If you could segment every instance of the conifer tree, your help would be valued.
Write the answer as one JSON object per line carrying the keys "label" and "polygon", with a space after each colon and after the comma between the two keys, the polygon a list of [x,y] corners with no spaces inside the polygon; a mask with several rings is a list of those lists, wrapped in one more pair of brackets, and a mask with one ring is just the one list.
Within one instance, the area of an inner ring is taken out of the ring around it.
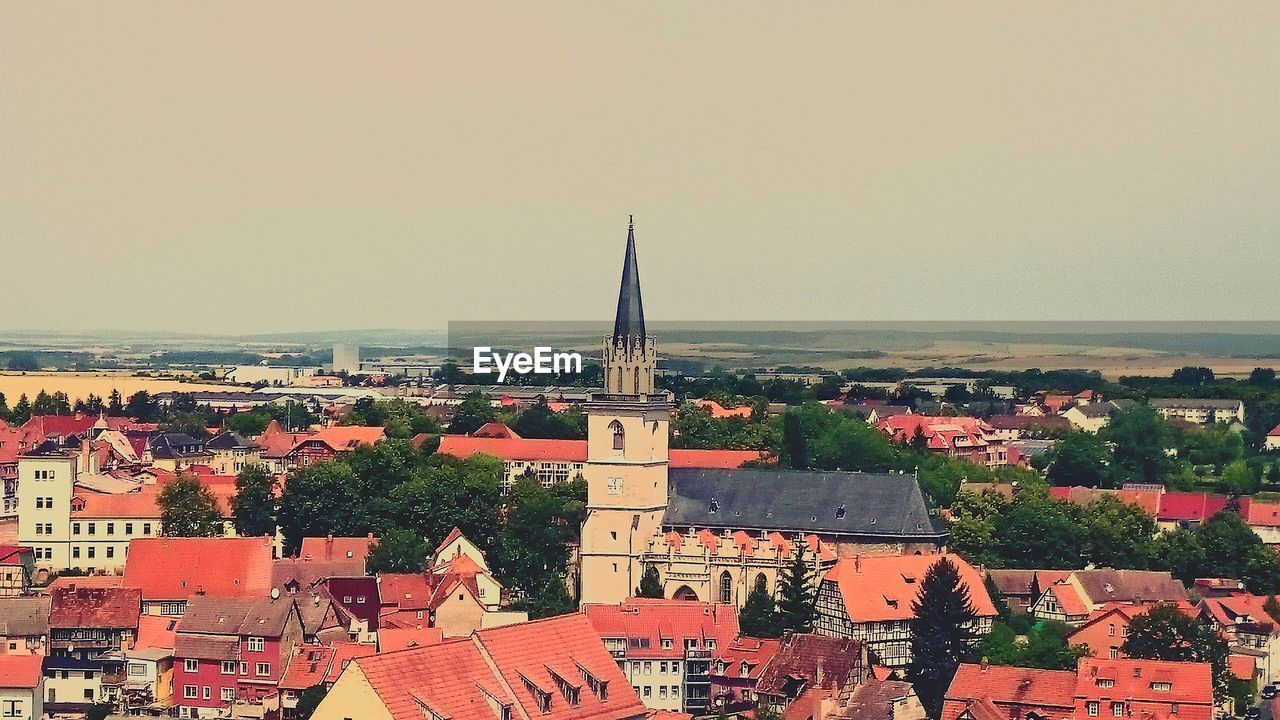
{"label": "conifer tree", "polygon": [[922,580],[920,593],[913,605],[914,616],[910,623],[912,657],[907,674],[927,712],[936,718],[941,710],[943,696],[958,666],[971,652],[978,640],[973,630],[976,615],[967,586],[961,580],[957,566],[949,558],[943,557],[931,566]]}
{"label": "conifer tree", "polygon": [[815,594],[812,577],[813,572],[805,557],[805,542],[796,543],[797,550],[791,564],[785,569],[780,583],[778,609],[778,624],[781,631],[789,631],[799,633],[811,632],[815,613]]}
{"label": "conifer tree", "polygon": [[635,594],[637,597],[646,598],[663,599],[664,595],[664,589],[656,566],[652,565],[647,565]]}
{"label": "conifer tree", "polygon": [[773,638],[781,635],[777,608],[774,598],[766,590],[763,582],[757,582],[747,597],[739,615],[739,621],[741,633],[748,636],[762,638]]}

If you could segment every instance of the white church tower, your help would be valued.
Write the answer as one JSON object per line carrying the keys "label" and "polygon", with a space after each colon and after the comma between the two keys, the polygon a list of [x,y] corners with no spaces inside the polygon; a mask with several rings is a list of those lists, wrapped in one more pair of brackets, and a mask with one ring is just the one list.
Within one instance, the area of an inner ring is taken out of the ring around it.
{"label": "white church tower", "polygon": [[613,333],[603,340],[604,390],[591,394],[585,408],[588,418],[588,450],[584,476],[588,485],[588,507],[581,540],[581,601],[585,603],[616,603],[634,594],[643,573],[641,557],[652,537],[659,532],[668,501],[668,432],[673,398],[669,392],[654,390],[656,362],[655,341],[645,330],[633,225],[629,226],[621,284]]}

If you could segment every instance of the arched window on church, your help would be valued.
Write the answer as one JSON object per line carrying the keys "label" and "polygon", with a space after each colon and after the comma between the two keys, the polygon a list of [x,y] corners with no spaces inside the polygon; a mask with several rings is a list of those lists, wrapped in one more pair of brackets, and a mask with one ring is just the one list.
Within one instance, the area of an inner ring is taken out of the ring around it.
{"label": "arched window on church", "polygon": [[641,371],[638,366],[634,368],[634,391],[637,395],[640,393],[640,375]]}
{"label": "arched window on church", "polygon": [[622,424],[617,420],[615,420],[610,423],[609,428],[613,436],[613,450],[623,450],[624,434],[624,430]]}
{"label": "arched window on church", "polygon": [[755,579],[754,586],[756,590],[763,592],[767,592],[767,579],[763,573],[758,573]]}
{"label": "arched window on church", "polygon": [[626,391],[623,386],[623,368],[619,367],[617,371],[617,382],[616,384],[618,393],[622,393]]}
{"label": "arched window on church", "polygon": [[732,603],[732,580],[729,572],[725,571],[720,575],[720,602],[725,604]]}

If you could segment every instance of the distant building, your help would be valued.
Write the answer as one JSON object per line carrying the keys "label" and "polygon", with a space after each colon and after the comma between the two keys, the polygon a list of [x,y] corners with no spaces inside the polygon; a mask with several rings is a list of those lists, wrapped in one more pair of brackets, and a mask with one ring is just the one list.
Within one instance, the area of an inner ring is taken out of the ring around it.
{"label": "distant building", "polygon": [[757,686],[761,675],[778,650],[781,640],[742,636],[717,649],[711,663],[711,703],[709,709],[718,713],[730,714],[755,709],[757,698]]}
{"label": "distant building", "polygon": [[1280,682],[1280,619],[1271,616],[1265,608],[1268,597],[1252,595],[1242,591],[1229,596],[1209,597],[1200,602],[1198,617],[1215,625],[1229,644],[1232,655],[1249,658],[1264,684]]}
{"label": "distant building", "polygon": [[360,356],[360,350],[358,346],[344,343],[338,343],[333,346],[332,373],[344,373],[348,375],[353,375],[359,373],[361,369]]}
{"label": "distant building", "polygon": [[898,442],[909,443],[921,442],[929,453],[965,459],[975,464],[991,467],[1005,466],[1010,464],[1008,449],[1004,439],[989,425],[981,419],[961,416],[956,417],[921,415],[895,415],[884,420],[876,427]]}
{"label": "distant building", "polygon": [[[1109,603],[1091,614],[1084,624],[1072,631],[1067,637],[1067,643],[1072,646],[1087,646],[1090,656],[1105,659],[1116,659],[1126,656],[1121,649],[1128,636],[1130,625],[1134,619],[1146,615],[1151,609],[1163,603]],[[1179,603],[1168,603],[1190,616],[1196,616],[1196,609],[1188,602],[1184,601]]]}
{"label": "distant building", "polygon": [[1208,424],[1218,422],[1230,424],[1238,422],[1243,424],[1245,417],[1244,404],[1241,400],[1201,398],[1155,398],[1150,401],[1150,406],[1165,420],[1180,420],[1197,424]]}
{"label": "distant building", "polygon": [[178,616],[185,612],[189,601],[196,596],[207,595],[237,598],[267,597],[271,589],[273,542],[272,538],[190,538],[165,537],[135,539],[131,544],[124,571],[123,586],[141,589],[143,610],[146,614]]}
{"label": "distant building", "polygon": [[29,547],[13,545],[0,544],[0,598],[17,596],[25,594],[30,586],[34,575],[35,566],[33,550]]}
{"label": "distant building", "polygon": [[49,596],[0,597],[0,658],[9,655],[47,655],[51,601]]}
{"label": "distant building", "polygon": [[1280,425],[1278,425],[1268,433],[1264,441],[1264,450],[1271,451],[1280,450]]}
{"label": "distant building", "polygon": [[259,365],[241,365],[233,368],[225,374],[226,379],[232,382],[249,385],[255,385],[261,383],[279,386],[287,386],[319,372],[321,368],[317,367],[302,367]]}
{"label": "distant building", "polygon": [[788,634],[782,640],[776,652],[762,671],[756,687],[757,709],[781,715],[807,691],[814,689],[843,688],[848,684],[858,684],[868,673],[870,660],[866,643],[844,637],[833,637],[815,634]]}
{"label": "distant building", "polygon": [[1116,402],[1092,402],[1085,404],[1076,404],[1061,414],[1074,428],[1087,432],[1096,433],[1108,424],[1112,415],[1125,407],[1126,403]]}

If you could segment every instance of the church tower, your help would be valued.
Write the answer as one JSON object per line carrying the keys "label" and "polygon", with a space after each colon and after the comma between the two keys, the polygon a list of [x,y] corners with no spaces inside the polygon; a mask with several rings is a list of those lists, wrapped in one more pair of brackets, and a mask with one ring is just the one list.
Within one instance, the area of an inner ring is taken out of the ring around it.
{"label": "church tower", "polygon": [[633,225],[629,226],[621,283],[613,332],[603,342],[604,390],[591,393],[586,406],[588,422],[588,449],[584,475],[588,485],[588,507],[581,540],[581,597],[583,603],[616,603],[634,594],[643,573],[641,558],[651,538],[659,532],[668,501],[668,439],[672,394],[654,389],[656,355],[654,338],[647,334],[644,321]]}

